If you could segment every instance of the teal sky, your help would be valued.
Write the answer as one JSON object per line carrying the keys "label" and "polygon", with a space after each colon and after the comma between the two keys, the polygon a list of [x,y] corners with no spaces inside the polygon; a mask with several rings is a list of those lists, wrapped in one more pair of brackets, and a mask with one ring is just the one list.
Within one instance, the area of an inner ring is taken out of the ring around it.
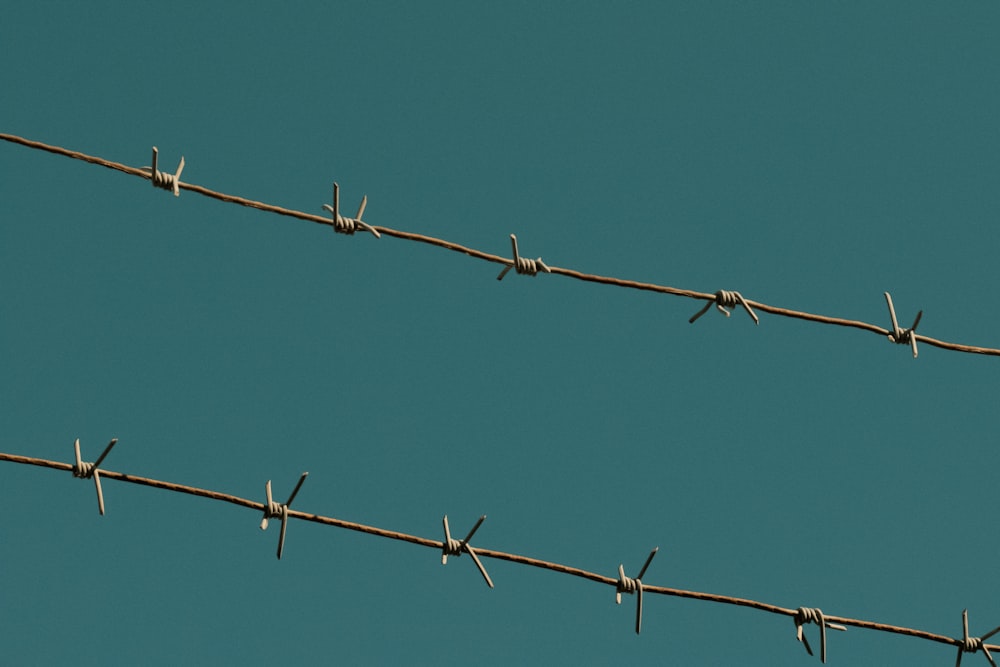
{"label": "teal sky", "polygon": [[[661,548],[643,581],[960,636],[964,607],[974,636],[1000,625],[995,569],[996,359],[921,347],[919,359],[875,334],[764,315],[757,327],[742,312],[687,322],[702,302],[545,276],[495,278],[500,267],[426,245],[355,235],[183,193],[178,199],[134,177],[3,142],[0,146],[0,451],[71,462],[75,437],[92,461],[112,436],[121,439],[103,467],[262,500],[267,479],[284,500],[302,471],[311,472],[292,508],[440,540],[443,513],[463,536],[481,513],[489,515],[472,543],[616,576],[619,562],[633,575],[654,545]],[[367,221],[508,256],[513,232],[524,255],[566,268],[708,292],[727,288],[764,303],[889,326],[884,290],[907,325],[922,308],[921,334],[951,341],[1000,348],[1000,315],[992,306],[1000,209],[999,5],[987,2],[795,3],[325,3],[306,6],[34,2],[11,5],[0,23],[0,131],[143,167],[154,144],[169,171],[185,156],[183,181],[320,215],[336,178],[348,214],[368,195]],[[5,508],[0,536],[2,653],[5,664],[573,664],[818,665],[797,643],[792,620],[744,608],[647,595],[641,637],[633,634],[634,597],[615,605],[613,587],[484,558],[497,588],[487,589],[467,556],[442,565],[433,549],[292,521],[282,561],[275,560],[276,525],[262,534],[256,513],[218,502],[105,481],[106,517],[97,515],[93,484],[55,471],[0,462]],[[829,636],[829,664],[951,665],[953,647],[853,628]]]}

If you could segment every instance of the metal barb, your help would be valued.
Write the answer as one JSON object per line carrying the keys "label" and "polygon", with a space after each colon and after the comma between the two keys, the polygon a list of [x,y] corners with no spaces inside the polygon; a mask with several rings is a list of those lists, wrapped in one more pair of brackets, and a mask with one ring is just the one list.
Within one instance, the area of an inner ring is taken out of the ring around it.
{"label": "metal barb", "polygon": [[77,437],[75,441],[75,463],[72,469],[73,476],[79,478],[93,478],[95,482],[99,511],[102,516],[105,514],[105,507],[99,471],[99,467],[103,461],[117,442],[117,438],[112,439],[95,462],[91,463],[82,461],[80,445],[80,441]]}
{"label": "metal barb", "polygon": [[361,219],[367,205],[367,195],[364,196],[359,206],[358,212],[355,218],[350,218],[340,215],[339,208],[339,183],[333,182],[333,205],[323,204],[322,208],[332,214],[332,225],[335,232],[349,235],[353,235],[358,227],[373,234],[376,238],[380,238],[380,233],[373,227]]}
{"label": "metal barb", "polygon": [[173,192],[175,196],[179,196],[179,191],[180,177],[185,165],[185,160],[182,155],[177,170],[174,174],[164,174],[158,170],[158,147],[152,146],[152,167],[144,167],[144,169],[150,169],[151,182],[153,186]]}
{"label": "metal barb", "polygon": [[1000,631],[1000,626],[980,637],[969,637],[968,616],[967,609],[962,611],[963,623],[963,637],[960,641],[958,648],[956,663],[956,667],[961,665],[962,656],[964,652],[974,653],[981,649],[992,667],[998,667],[991,654],[986,646],[985,641]]}
{"label": "metal barb", "polygon": [[263,518],[260,525],[261,530],[267,530],[269,519],[276,518],[281,520],[281,526],[277,551],[277,557],[280,561],[282,557],[287,527],[287,523],[289,507],[298,493],[309,473],[304,471],[285,504],[276,503],[273,499],[270,479],[266,483],[265,488],[266,500],[263,513]]}
{"label": "metal barb", "polygon": [[623,564],[620,564],[618,570],[619,576],[616,588],[616,604],[621,604],[621,599],[622,593],[637,594],[636,622],[635,625],[636,635],[640,634],[641,628],[643,600],[643,585],[641,580],[658,550],[658,546],[651,551],[644,564],[635,578],[630,578],[625,575]]}
{"label": "metal barb", "polygon": [[846,627],[842,625],[828,622],[820,609],[800,607],[793,618],[796,626],[796,633],[798,641],[802,642],[807,652],[810,656],[814,655],[807,638],[804,633],[803,624],[810,622],[817,623],[820,627],[820,640],[821,662],[826,663],[826,629],[829,628],[840,631],[846,631]]}
{"label": "metal barb", "polygon": [[910,344],[914,358],[918,358],[918,353],[916,335],[916,329],[920,322],[922,317],[922,310],[918,312],[911,327],[907,329],[903,329],[899,326],[892,299],[889,293],[885,292],[884,294],[889,310],[893,328],[888,337],[890,341],[899,344]]}
{"label": "metal barb", "polygon": [[714,299],[708,302],[695,314],[689,319],[689,323],[694,323],[714,305],[718,311],[727,317],[731,317],[731,312],[726,307],[732,308],[738,305],[742,306],[748,314],[754,321],[756,325],[759,325],[759,318],[741,294],[736,291],[719,290],[714,295]]}
{"label": "metal barb", "polygon": [[442,521],[445,535],[445,539],[442,545],[442,565],[446,564],[448,556],[460,557],[463,551],[469,554],[489,587],[494,589],[494,585],[486,570],[475,551],[469,542],[486,518],[486,515],[482,515],[464,539],[460,541],[456,540],[451,536],[447,514]]}
{"label": "metal barb", "polygon": [[544,263],[541,257],[534,259],[522,258],[519,253],[516,235],[512,234],[510,236],[512,247],[513,259],[511,264],[506,266],[500,273],[497,278],[498,281],[502,280],[512,268],[518,273],[528,275],[534,277],[541,270],[551,274],[551,269]]}

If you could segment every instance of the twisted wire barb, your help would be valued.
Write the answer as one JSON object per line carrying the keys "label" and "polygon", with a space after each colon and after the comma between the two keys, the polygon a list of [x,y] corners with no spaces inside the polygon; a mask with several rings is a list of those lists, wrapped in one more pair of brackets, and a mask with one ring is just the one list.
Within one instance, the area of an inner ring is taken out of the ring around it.
{"label": "twisted wire barb", "polygon": [[632,578],[626,576],[624,572],[624,565],[620,564],[618,570],[618,579],[616,583],[616,604],[621,604],[621,597],[623,593],[632,594],[637,594],[637,600],[635,630],[637,635],[641,632],[642,613],[643,605],[643,593],[646,587],[641,580],[657,552],[660,547],[655,547],[651,552],[636,577]]}
{"label": "twisted wire barb", "polygon": [[84,479],[91,478],[95,481],[99,512],[103,516],[105,513],[105,507],[102,487],[100,480],[100,472],[99,467],[103,461],[117,442],[117,438],[113,438],[95,462],[84,462],[81,457],[80,440],[76,439],[74,446],[75,450],[75,462],[71,469],[74,477]]}
{"label": "twisted wire barb", "polygon": [[[821,618],[826,627],[849,626],[913,637],[957,647],[959,657],[964,652],[982,651],[990,658],[989,650],[1000,651],[1000,645],[985,644],[985,640],[1000,631],[1000,627],[979,638],[970,638],[966,624],[964,637],[958,639],[922,630],[860,619],[823,614]],[[615,588],[617,595],[632,592],[621,568],[618,577],[610,577],[571,566],[522,555],[476,546],[475,553],[480,557],[491,558],[552,571],[585,579]],[[724,595],[651,585],[642,581],[641,592],[746,607],[773,614],[791,617],[799,628],[810,610],[787,608],[764,602]],[[449,541],[440,541],[335,518],[289,509],[286,502],[282,514],[287,518],[298,519],[410,543],[451,554]],[[270,508],[267,504],[220,492],[102,469],[101,474],[103,478],[207,498],[232,504],[266,514]],[[71,472],[75,471],[74,464],[0,452],[0,461],[36,466]],[[639,580],[655,554],[656,549],[650,555],[639,576],[634,580],[638,591]]]}
{"label": "twisted wire barb", "polygon": [[819,608],[813,608],[799,607],[794,618],[796,629],[797,638],[804,646],[809,655],[814,655],[808,640],[804,632],[804,624],[809,623],[814,623],[818,625],[820,629],[820,640],[821,662],[826,663],[827,652],[826,647],[826,631],[827,627],[845,632],[846,627],[828,621],[824,613]]}
{"label": "twisted wire barb", "polygon": [[[779,316],[804,320],[818,323],[859,329],[886,336],[891,340],[909,343],[915,348],[917,341],[946,350],[1000,357],[1000,349],[949,342],[918,334],[912,330],[890,330],[861,321],[809,313],[771,305],[743,298],[741,303],[751,315],[756,310]],[[719,293],[707,293],[662,285],[599,275],[543,264],[542,270],[578,280],[625,288],[642,290],[707,301],[709,306],[720,303]],[[179,189],[191,191],[217,200],[329,226],[336,227],[335,220],[237,196],[214,191],[198,185],[180,182],[178,177],[170,184]],[[365,229],[377,236],[381,234],[405,240],[428,244],[490,262],[505,265],[506,271],[516,267],[517,261],[430,236],[365,223]],[[40,150],[101,166],[146,179],[154,178],[149,171],[63,148],[0,132],[0,139],[36,150]],[[898,341],[898,335],[907,335],[905,341]],[[524,269],[533,265],[525,264]]]}
{"label": "twisted wire barb", "polygon": [[485,520],[487,515],[482,515],[474,526],[463,540],[457,540],[452,537],[447,515],[442,520],[445,538],[442,544],[442,554],[441,561],[444,566],[447,562],[448,556],[460,557],[463,552],[469,554],[488,586],[492,589],[494,585],[489,575],[477,555],[476,551],[469,542]]}
{"label": "twisted wire barb", "polygon": [[[719,311],[727,317],[731,317],[731,312],[725,308],[734,308],[738,305],[742,305],[750,317],[759,325],[759,319],[752,309],[748,304],[748,302],[739,292],[735,291],[719,290],[714,295],[714,304]],[[709,302],[699,311],[689,319],[689,323],[693,323],[706,313],[713,304]]]}
{"label": "twisted wire barb", "polygon": [[285,503],[278,503],[273,500],[270,480],[266,481],[265,489],[266,501],[264,505],[263,516],[260,526],[261,530],[267,530],[269,519],[274,518],[280,519],[281,523],[277,553],[277,559],[281,559],[284,547],[290,506],[308,476],[308,472],[303,472],[296,486]]}
{"label": "twisted wire barb", "polygon": [[173,192],[175,196],[179,196],[180,177],[185,165],[185,161],[183,156],[181,157],[178,168],[174,174],[164,173],[158,169],[158,149],[154,146],[152,149],[152,166],[148,168],[153,186],[159,188]]}
{"label": "twisted wire barb", "polygon": [[1000,626],[980,637],[970,637],[968,626],[968,611],[963,609],[963,638],[958,641],[958,650],[956,662],[956,667],[960,667],[963,653],[974,653],[981,650],[984,654],[991,667],[997,667],[996,663],[993,658],[989,650],[991,646],[986,644],[985,641],[1000,631]]}
{"label": "twisted wire barb", "polygon": [[546,272],[551,272],[551,269],[544,263],[540,257],[536,259],[532,259],[521,257],[519,253],[516,235],[512,234],[510,236],[512,247],[513,259],[510,264],[501,271],[497,278],[498,281],[503,279],[512,268],[519,274],[527,275],[532,277],[536,276],[539,270]]}

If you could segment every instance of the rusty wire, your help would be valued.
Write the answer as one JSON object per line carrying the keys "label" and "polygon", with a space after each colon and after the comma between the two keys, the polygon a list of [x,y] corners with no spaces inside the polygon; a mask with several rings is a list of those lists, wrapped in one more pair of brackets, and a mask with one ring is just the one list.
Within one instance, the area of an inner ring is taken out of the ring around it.
{"label": "rusty wire", "polygon": [[[548,265],[547,272],[584,281],[620,287],[654,292],[719,303],[719,292],[707,293],[650,283],[586,273],[571,269]],[[894,331],[861,321],[804,312],[741,298],[742,303],[750,312],[754,309],[775,315],[825,324],[866,330],[895,342]],[[518,258],[508,258],[467,247],[457,243],[417,233],[398,230],[366,223],[373,233],[431,245],[511,268],[517,268]],[[197,185],[182,182],[178,180],[175,187],[222,201],[329,226],[336,227],[335,218],[328,218],[216,191]],[[0,139],[27,147],[79,160],[150,180],[155,179],[155,172],[122,164],[68,149],[0,132]],[[967,353],[1000,356],[1000,349],[948,342],[913,332],[912,339],[942,349]]]}

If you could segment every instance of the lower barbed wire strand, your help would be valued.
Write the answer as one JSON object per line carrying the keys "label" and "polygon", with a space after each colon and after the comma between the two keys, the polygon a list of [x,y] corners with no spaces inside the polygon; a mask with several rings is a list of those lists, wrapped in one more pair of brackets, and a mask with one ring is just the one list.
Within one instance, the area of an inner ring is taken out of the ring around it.
{"label": "lower barbed wire strand", "polygon": [[[264,504],[229,494],[102,469],[101,478],[142,485],[221,501],[262,512],[265,508]],[[746,607],[774,614],[795,617],[799,610],[758,601],[730,596],[651,585],[643,582],[644,594],[655,594]],[[446,545],[440,541],[335,518],[288,509],[288,517],[332,526],[442,550]],[[476,553],[482,558],[491,558],[566,574],[617,588],[621,580],[567,565],[476,546]],[[967,645],[963,640],[921,630],[864,620],[823,614],[825,622],[902,635],[960,647]],[[70,471],[74,470],[74,464],[0,452],[0,461]],[[983,644],[988,650],[1000,651],[1000,645]]]}

